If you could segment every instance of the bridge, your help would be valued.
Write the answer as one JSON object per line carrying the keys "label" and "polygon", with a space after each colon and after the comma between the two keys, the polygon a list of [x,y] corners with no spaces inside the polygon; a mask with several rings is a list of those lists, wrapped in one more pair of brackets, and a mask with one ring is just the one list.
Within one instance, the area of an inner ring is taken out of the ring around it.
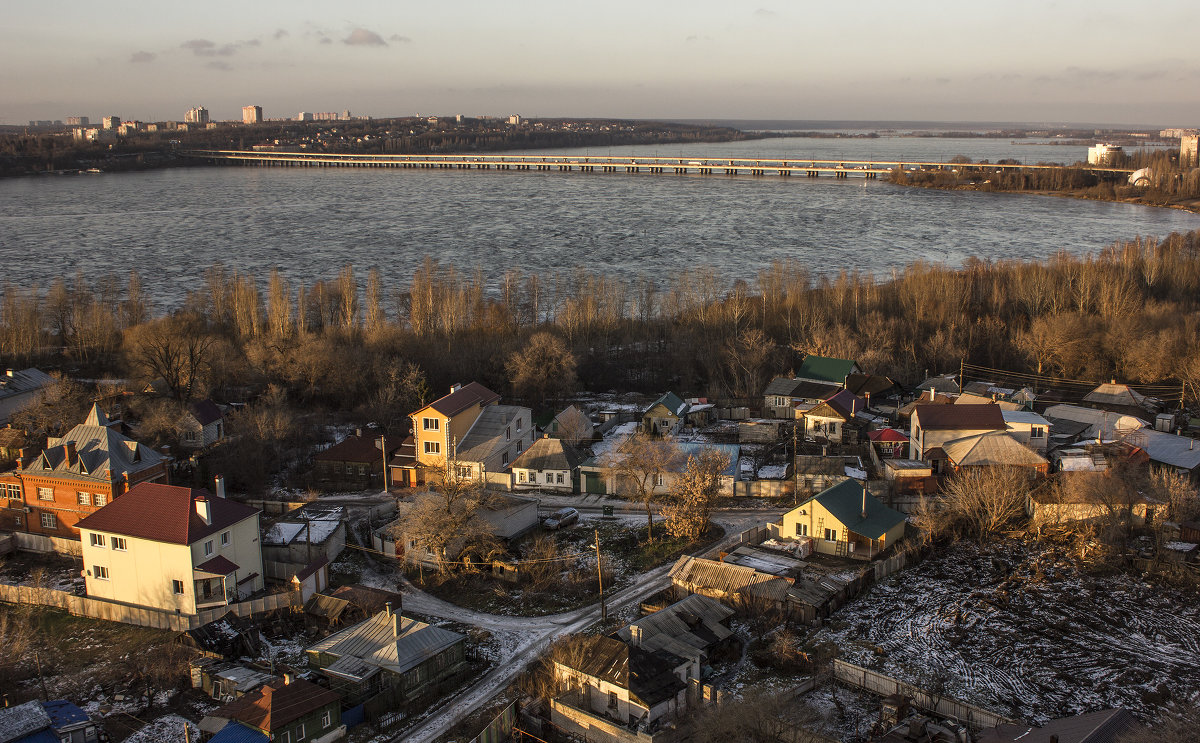
{"label": "bridge", "polygon": [[[954,172],[997,173],[1008,170],[1051,170],[1073,168],[1077,166],[934,162],[915,160],[895,160],[887,161],[842,159],[838,160],[687,157],[562,155],[558,154],[530,155],[486,155],[464,154],[430,155],[344,154],[333,153],[229,150],[186,150],[179,153],[183,156],[224,163],[288,167],[334,167],[599,172],[749,175],[756,176],[858,177],[876,179],[897,169],[911,171],[945,170]],[[1132,170],[1089,165],[1076,168],[1098,174],[1129,175]]]}

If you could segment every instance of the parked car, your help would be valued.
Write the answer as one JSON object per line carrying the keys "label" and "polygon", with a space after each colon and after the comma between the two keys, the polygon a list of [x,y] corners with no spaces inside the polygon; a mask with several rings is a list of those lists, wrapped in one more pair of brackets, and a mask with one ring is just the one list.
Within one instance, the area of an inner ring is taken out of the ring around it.
{"label": "parked car", "polygon": [[577,522],[579,518],[579,513],[575,508],[567,507],[557,511],[543,521],[543,525],[548,529],[555,530],[561,528],[567,527]]}

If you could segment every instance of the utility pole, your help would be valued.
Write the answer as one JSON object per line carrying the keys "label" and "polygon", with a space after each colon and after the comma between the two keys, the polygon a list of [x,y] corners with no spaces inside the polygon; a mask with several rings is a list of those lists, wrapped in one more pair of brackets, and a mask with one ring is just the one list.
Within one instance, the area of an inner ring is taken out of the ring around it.
{"label": "utility pole", "polygon": [[389,489],[388,480],[388,471],[389,465],[387,456],[386,441],[386,436],[380,436],[380,447],[382,451],[383,469],[383,492],[387,493]]}
{"label": "utility pole", "polygon": [[598,529],[594,529],[594,534],[597,559],[598,580],[601,606],[601,622],[607,622],[607,613],[603,590],[602,563],[601,559],[600,542],[598,533]]}
{"label": "utility pole", "polygon": [[960,358],[960,369],[958,387],[958,391],[960,395],[962,394],[964,378],[965,359]]}

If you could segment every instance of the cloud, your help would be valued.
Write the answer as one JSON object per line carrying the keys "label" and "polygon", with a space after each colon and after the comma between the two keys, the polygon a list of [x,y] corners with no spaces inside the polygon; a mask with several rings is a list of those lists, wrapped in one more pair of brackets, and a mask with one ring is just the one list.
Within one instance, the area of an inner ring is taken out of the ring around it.
{"label": "cloud", "polygon": [[322,37],[319,42],[321,44],[331,44],[333,40],[328,37]]}
{"label": "cloud", "polygon": [[192,39],[181,44],[181,48],[192,50],[195,55],[202,56],[211,55],[216,44],[210,40],[204,39]]}
{"label": "cloud", "polygon": [[261,46],[261,41],[256,38],[250,40],[238,42],[239,47],[240,46],[257,47]]}
{"label": "cloud", "polygon": [[411,43],[412,41],[411,37],[404,36],[397,34],[392,34],[389,38],[389,40],[394,42],[401,43]]}
{"label": "cloud", "polygon": [[180,47],[191,51],[196,57],[227,57],[232,56],[242,47],[256,47],[262,43],[257,39],[246,40],[233,43],[227,43],[219,45],[208,39],[193,39],[182,43]]}
{"label": "cloud", "polygon": [[275,31],[273,35],[273,39],[279,40],[285,37],[289,36],[289,32],[285,28],[280,28]]}
{"label": "cloud", "polygon": [[378,34],[367,29],[359,27],[352,30],[348,37],[344,38],[342,43],[346,45],[357,46],[387,46],[387,42]]}
{"label": "cloud", "polygon": [[129,60],[130,63],[148,63],[154,61],[157,56],[155,53],[144,51],[137,51],[132,53]]}
{"label": "cloud", "polygon": [[234,68],[228,63],[220,60],[209,61],[205,66],[206,68],[221,71],[230,71]]}
{"label": "cloud", "polygon": [[754,15],[763,18],[774,18],[779,14],[774,11],[770,10],[766,8],[759,8],[754,11]]}

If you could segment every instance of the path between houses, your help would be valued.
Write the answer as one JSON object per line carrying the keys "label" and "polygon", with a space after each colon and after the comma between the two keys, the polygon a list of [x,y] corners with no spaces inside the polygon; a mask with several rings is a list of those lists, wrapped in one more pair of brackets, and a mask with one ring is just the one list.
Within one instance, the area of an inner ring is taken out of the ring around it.
{"label": "path between houses", "polygon": [[[496,666],[480,679],[444,705],[415,728],[393,737],[392,742],[429,743],[458,721],[473,713],[510,683],[559,636],[583,631],[599,621],[599,603],[568,612],[540,617],[511,617],[470,610],[429,595],[402,578],[405,607],[425,615],[443,618],[497,632],[517,634],[520,638],[512,653],[496,660]],[[667,563],[643,575],[633,583],[607,597],[606,602],[611,613],[615,614],[646,599],[669,585],[668,574],[673,564]],[[702,555],[707,556],[736,545],[742,530],[764,522],[769,513],[757,509],[751,514],[721,512],[713,519],[727,531],[725,537],[714,546],[698,551]]]}

